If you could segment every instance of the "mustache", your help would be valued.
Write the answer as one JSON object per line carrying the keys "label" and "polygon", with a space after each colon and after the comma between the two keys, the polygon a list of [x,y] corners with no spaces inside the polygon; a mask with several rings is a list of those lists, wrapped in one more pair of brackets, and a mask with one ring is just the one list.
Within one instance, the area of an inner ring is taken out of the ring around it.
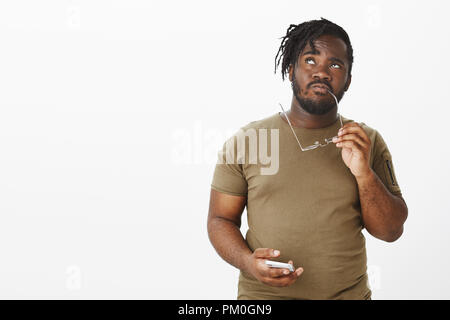
{"label": "mustache", "polygon": [[313,85],[318,84],[325,85],[332,93],[333,91],[333,90],[331,86],[328,81],[322,81],[318,80],[313,82],[312,81],[309,85],[308,83],[308,88],[311,88]]}

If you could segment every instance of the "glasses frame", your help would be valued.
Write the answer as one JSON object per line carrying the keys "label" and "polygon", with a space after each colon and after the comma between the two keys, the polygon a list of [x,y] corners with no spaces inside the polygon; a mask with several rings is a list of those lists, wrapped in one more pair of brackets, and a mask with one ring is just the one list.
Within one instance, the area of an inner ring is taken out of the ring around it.
{"label": "glasses frame", "polygon": [[[337,139],[337,135],[333,137],[329,138],[324,138],[324,143],[323,144],[316,140],[314,144],[307,147],[303,148],[297,136],[283,107],[280,102],[279,104],[284,114],[293,133],[296,139],[301,150],[302,151],[307,151],[315,149],[319,147],[324,147],[331,143],[332,141],[336,136]],[[339,106],[338,101],[335,95],[329,90],[327,90],[330,94],[334,98],[336,103],[337,109],[339,109]],[[340,128],[344,127],[343,126],[342,118],[340,114],[341,113],[338,113],[340,121],[341,126]]]}

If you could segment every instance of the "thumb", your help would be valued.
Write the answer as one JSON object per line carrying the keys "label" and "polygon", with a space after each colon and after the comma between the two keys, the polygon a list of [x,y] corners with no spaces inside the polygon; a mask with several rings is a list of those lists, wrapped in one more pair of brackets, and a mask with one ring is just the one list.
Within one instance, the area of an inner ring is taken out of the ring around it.
{"label": "thumb", "polygon": [[276,257],[280,255],[280,251],[269,248],[259,248],[254,251],[255,258],[269,258]]}

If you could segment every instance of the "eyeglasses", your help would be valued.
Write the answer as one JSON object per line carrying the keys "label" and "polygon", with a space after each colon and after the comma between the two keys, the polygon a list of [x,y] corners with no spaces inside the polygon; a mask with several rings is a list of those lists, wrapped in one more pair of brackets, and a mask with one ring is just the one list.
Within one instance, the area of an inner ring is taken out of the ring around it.
{"label": "eyeglasses", "polygon": [[[284,114],[295,137],[300,147],[301,151],[306,151],[315,149],[319,147],[324,147],[331,143],[332,141],[336,136],[330,138],[326,138],[324,139],[325,143],[320,143],[319,141],[315,141],[315,143],[305,148],[302,147],[298,138],[283,107],[282,107],[281,103],[279,103]],[[330,90],[327,90],[333,97],[335,100],[337,108],[339,107],[337,98],[336,97]],[[343,127],[342,118],[340,114],[338,113],[340,120],[341,128]]]}

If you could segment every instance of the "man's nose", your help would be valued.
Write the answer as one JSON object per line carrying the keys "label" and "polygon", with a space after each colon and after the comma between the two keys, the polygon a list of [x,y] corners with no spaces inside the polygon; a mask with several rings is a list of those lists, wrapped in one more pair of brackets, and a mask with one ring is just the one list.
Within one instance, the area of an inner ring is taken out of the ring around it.
{"label": "man's nose", "polygon": [[331,76],[327,67],[325,66],[318,66],[316,70],[314,71],[313,76],[314,80],[324,80],[331,81]]}

